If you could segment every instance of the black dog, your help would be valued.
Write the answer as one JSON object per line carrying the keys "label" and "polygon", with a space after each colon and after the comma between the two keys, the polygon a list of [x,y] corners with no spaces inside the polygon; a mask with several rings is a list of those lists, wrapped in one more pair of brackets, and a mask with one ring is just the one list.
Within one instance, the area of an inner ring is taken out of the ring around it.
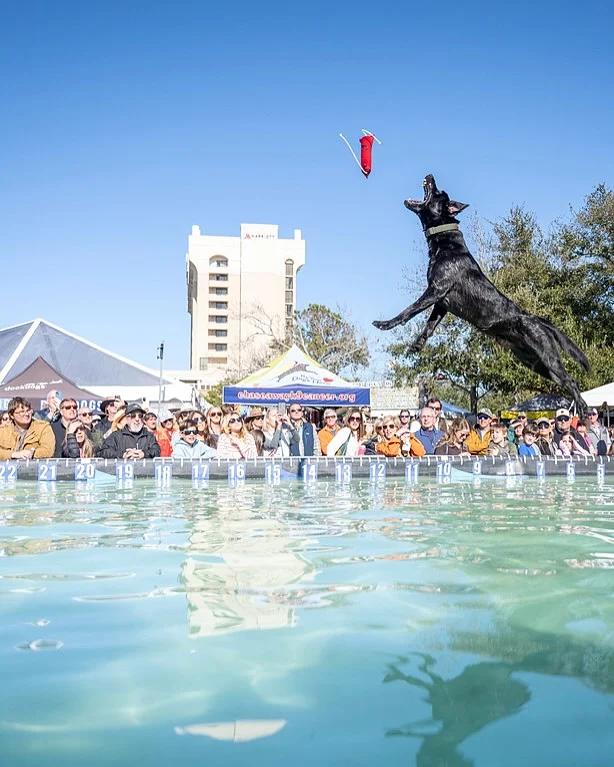
{"label": "black dog", "polygon": [[387,330],[406,322],[427,309],[433,307],[425,328],[409,347],[412,352],[419,352],[448,311],[464,319],[508,349],[525,366],[555,383],[571,395],[581,413],[585,412],[586,406],[576,382],[566,371],[560,358],[560,348],[588,371],[590,367],[586,356],[571,339],[546,319],[530,314],[500,292],[484,274],[467,247],[455,216],[468,206],[451,200],[445,192],[438,190],[433,175],[427,175],[423,182],[424,201],[406,200],[404,205],[419,216],[429,246],[428,287],[418,300],[391,320],[373,322],[378,329]]}

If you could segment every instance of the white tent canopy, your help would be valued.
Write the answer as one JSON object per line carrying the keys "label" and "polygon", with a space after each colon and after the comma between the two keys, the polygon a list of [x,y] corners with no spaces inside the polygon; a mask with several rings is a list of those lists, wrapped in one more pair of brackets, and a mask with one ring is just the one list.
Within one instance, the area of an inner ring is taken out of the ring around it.
{"label": "white tent canopy", "polygon": [[582,392],[582,396],[588,405],[594,407],[600,407],[604,402],[614,406],[614,381],[596,388]]}

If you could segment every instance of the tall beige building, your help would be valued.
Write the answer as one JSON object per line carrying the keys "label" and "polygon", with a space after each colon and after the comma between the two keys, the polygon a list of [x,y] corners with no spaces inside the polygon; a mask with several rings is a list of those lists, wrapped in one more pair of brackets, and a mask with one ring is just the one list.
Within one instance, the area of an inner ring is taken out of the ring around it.
{"label": "tall beige building", "polygon": [[187,265],[188,311],[191,316],[191,367],[209,381],[220,380],[227,372],[246,373],[267,347],[273,335],[282,337],[293,325],[296,302],[296,274],[305,263],[305,243],[299,230],[294,230],[294,239],[279,239],[277,225],[241,224],[239,237],[202,235],[199,226],[193,226],[188,241]]}

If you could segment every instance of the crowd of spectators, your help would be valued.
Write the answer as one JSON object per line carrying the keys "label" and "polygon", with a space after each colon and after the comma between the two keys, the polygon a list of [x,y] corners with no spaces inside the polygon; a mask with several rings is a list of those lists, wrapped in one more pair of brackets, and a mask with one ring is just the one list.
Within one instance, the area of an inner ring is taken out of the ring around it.
{"label": "crowd of spectators", "polygon": [[598,410],[590,408],[585,419],[573,418],[567,409],[558,409],[553,420],[543,417],[530,422],[524,412],[508,424],[501,423],[488,408],[481,408],[473,425],[463,417],[445,421],[440,400],[433,398],[413,418],[409,409],[402,409],[396,417],[373,418],[368,408],[348,408],[341,421],[337,410],[330,408],[323,411],[321,428],[317,428],[300,403],[290,403],[286,413],[275,407],[252,407],[246,415],[236,406],[210,406],[206,412],[194,409],[172,412],[164,407],[157,411],[147,410],[141,403],[126,403],[119,397],[104,399],[100,414],[70,398],[58,401],[52,392],[41,410],[35,412],[27,399],[16,397],[9,401],[8,411],[0,413],[0,459],[59,458],[93,458],[139,459],[156,457],[247,459],[258,457],[383,455],[389,457],[420,457],[426,455],[494,456],[513,458],[517,456],[590,456],[614,454],[614,444],[610,430],[600,423]]}

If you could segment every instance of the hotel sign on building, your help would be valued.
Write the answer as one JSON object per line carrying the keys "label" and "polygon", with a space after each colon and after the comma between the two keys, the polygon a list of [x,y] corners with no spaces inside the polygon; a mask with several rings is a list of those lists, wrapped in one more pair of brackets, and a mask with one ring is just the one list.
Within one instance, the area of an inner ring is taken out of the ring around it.
{"label": "hotel sign on building", "polygon": [[271,336],[265,332],[267,326],[281,337],[293,326],[296,303],[296,274],[305,263],[305,243],[297,229],[291,239],[279,238],[277,225],[255,224],[241,224],[239,236],[203,235],[198,226],[193,226],[188,241],[188,252],[186,256],[188,291],[188,311],[191,316],[191,370],[211,373],[206,377],[220,380],[230,371],[241,373],[250,369],[250,363],[270,344]]}

